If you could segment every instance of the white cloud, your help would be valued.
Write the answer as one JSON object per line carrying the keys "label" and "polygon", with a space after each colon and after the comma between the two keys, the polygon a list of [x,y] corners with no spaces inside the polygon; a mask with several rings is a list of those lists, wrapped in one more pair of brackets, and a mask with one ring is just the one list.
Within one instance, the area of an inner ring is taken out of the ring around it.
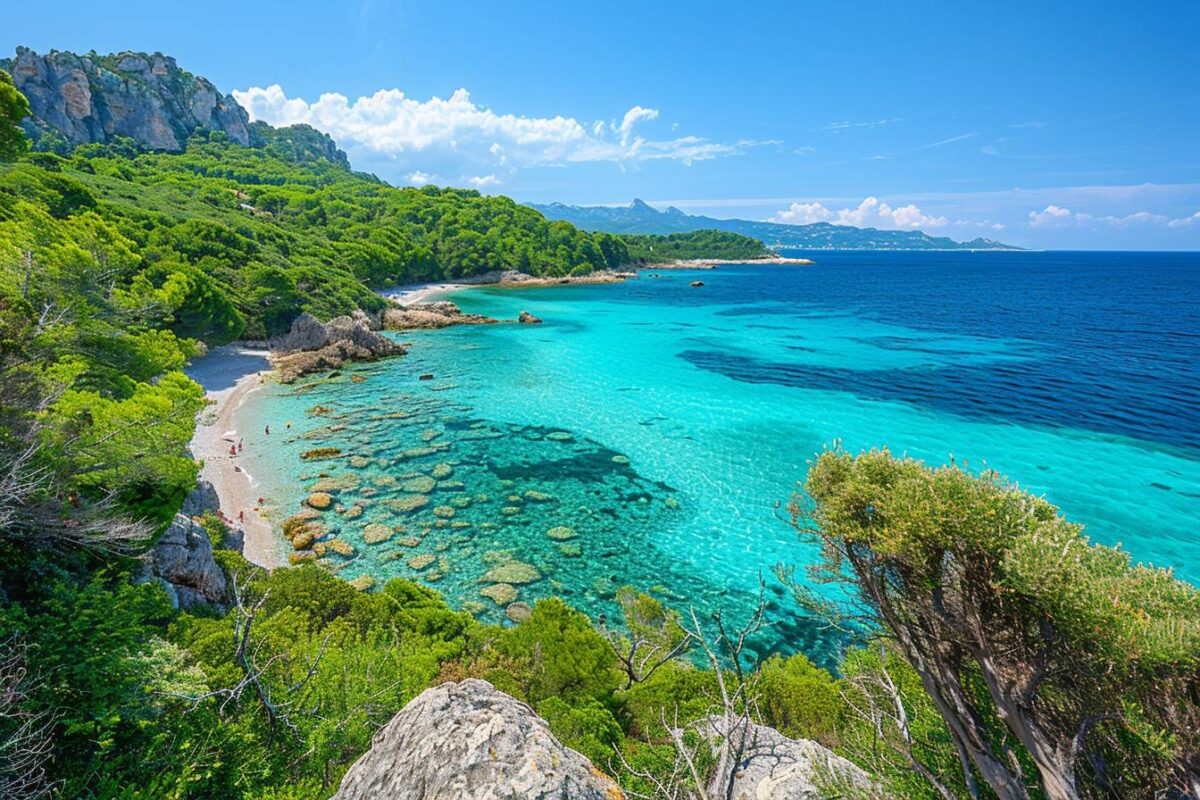
{"label": "white cloud", "polygon": [[570,116],[534,117],[498,113],[473,101],[467,89],[458,89],[447,98],[413,99],[398,89],[386,89],[352,101],[342,94],[324,93],[315,102],[288,97],[279,84],[232,92],[253,120],[262,120],[277,126],[306,123],[331,135],[356,162],[365,161],[407,174],[476,174],[486,177],[501,167],[508,169],[587,162],[633,163],[650,160],[674,160],[685,164],[737,154],[764,143],[746,140],[730,143],[714,142],[694,135],[651,140],[637,134],[634,128],[659,118],[659,110],[634,104],[623,116],[619,124],[597,121],[588,126]]}
{"label": "white cloud", "polygon": [[1064,224],[1072,218],[1072,213],[1067,209],[1052,204],[1046,206],[1043,211],[1033,211],[1029,212],[1030,225],[1037,227]]}
{"label": "white cloud", "polygon": [[867,197],[856,208],[844,208],[834,211],[827,208],[819,202],[801,203],[794,202],[787,208],[777,212],[768,221],[789,224],[804,224],[813,222],[828,221],[837,224],[886,229],[910,230],[945,226],[949,223],[947,217],[928,215],[912,204],[894,207],[874,197]]}
{"label": "white cloud", "polygon": [[788,208],[779,211],[768,220],[772,222],[787,224],[806,224],[832,220],[835,215],[827,208],[819,202],[803,203],[794,202]]}
{"label": "white cloud", "polygon": [[618,131],[620,135],[620,142],[623,147],[628,145],[634,125],[640,121],[650,121],[658,118],[659,114],[658,109],[646,108],[636,104],[625,113]]}
{"label": "white cloud", "polygon": [[485,188],[491,186],[497,185],[500,183],[500,179],[494,174],[489,174],[489,175],[469,177],[468,181],[471,185],[477,188]]}
{"label": "white cloud", "polygon": [[422,186],[427,184],[432,180],[431,176],[420,171],[414,171],[406,176],[407,183],[417,186]]}
{"label": "white cloud", "polygon": [[1190,217],[1172,219],[1165,215],[1142,211],[1136,212],[1122,216],[1110,215],[1098,216],[1083,212],[1073,212],[1069,209],[1052,204],[1045,207],[1043,211],[1029,211],[1029,224],[1034,227],[1067,226],[1107,226],[1118,228],[1142,225],[1165,225],[1172,228],[1185,227],[1200,219],[1200,211]]}
{"label": "white cloud", "polygon": [[1192,225],[1193,224],[1200,224],[1200,211],[1195,212],[1192,216],[1171,220],[1167,223],[1170,228],[1180,228]]}
{"label": "white cloud", "polygon": [[900,122],[903,118],[884,118],[879,120],[859,122],[844,121],[833,122],[824,126],[819,130],[832,131],[843,131],[858,128],[875,128]]}

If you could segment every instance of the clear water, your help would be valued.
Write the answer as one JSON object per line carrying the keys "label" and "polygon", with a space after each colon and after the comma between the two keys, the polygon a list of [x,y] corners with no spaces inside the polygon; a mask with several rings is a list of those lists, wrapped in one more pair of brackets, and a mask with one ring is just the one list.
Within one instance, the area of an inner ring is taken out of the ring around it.
{"label": "clear water", "polygon": [[[1055,503],[1100,543],[1122,542],[1135,558],[1175,567],[1183,578],[1200,580],[1200,258],[1193,254],[951,253],[822,253],[813,267],[728,266],[709,272],[667,272],[619,285],[516,290],[475,288],[452,297],[466,310],[511,319],[524,309],[546,320],[543,325],[470,326],[401,336],[413,345],[407,357],[360,367],[328,382],[270,389],[271,399],[248,406],[245,430],[284,429],[264,447],[247,435],[248,467],[269,482],[278,520],[295,510],[321,473],[345,479],[336,502],[350,514],[326,513],[331,530],[356,548],[353,557],[328,556],[341,575],[424,578],[458,605],[469,601],[484,618],[503,619],[503,607],[481,596],[488,571],[513,560],[535,567],[539,578],[516,586],[521,602],[556,593],[595,616],[613,613],[612,591],[627,583],[701,610],[746,607],[765,578],[773,625],[760,647],[821,653],[835,645],[798,613],[771,573],[775,564],[803,566],[815,557],[786,522],[786,505],[814,453],[837,439],[852,450],[880,445],[937,463],[955,459],[994,468]],[[385,543],[365,544],[362,533],[368,524],[404,528]],[[322,446],[342,448],[338,459],[306,462],[300,452]],[[417,492],[429,500],[421,509],[400,510]],[[576,535],[559,541],[546,533],[561,525]],[[453,470],[429,489],[436,464]],[[434,563],[416,570],[408,559],[431,555]],[[329,413],[305,413],[320,403]]]}

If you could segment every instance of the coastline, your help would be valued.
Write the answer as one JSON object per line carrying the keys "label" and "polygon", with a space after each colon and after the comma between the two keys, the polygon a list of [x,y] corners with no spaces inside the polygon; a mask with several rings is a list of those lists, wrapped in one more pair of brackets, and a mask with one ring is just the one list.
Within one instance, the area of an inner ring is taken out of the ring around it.
{"label": "coastline", "polygon": [[211,402],[200,415],[189,448],[194,458],[203,464],[198,478],[208,481],[216,492],[221,513],[235,525],[239,515],[245,513],[240,525],[244,533],[244,556],[250,562],[268,569],[281,565],[280,546],[271,524],[256,510],[260,483],[239,466],[237,456],[230,456],[230,447],[239,442],[238,411],[249,396],[264,387],[264,378],[271,370],[266,361],[268,351],[230,345],[212,350],[189,366],[188,375],[206,388],[206,399]]}
{"label": "coastline", "polygon": [[778,256],[748,259],[678,259],[666,262],[648,264],[638,267],[639,270],[680,270],[695,269],[704,270],[715,269],[722,265],[815,265],[814,261],[804,258],[794,258]]}

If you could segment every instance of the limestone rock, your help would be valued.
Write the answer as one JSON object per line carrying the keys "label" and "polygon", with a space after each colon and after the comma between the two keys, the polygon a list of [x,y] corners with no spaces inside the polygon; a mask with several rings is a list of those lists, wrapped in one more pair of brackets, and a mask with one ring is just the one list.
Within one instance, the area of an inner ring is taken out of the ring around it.
{"label": "limestone rock", "polygon": [[83,54],[55,51],[43,55],[19,46],[13,59],[0,60],[0,67],[11,73],[16,87],[28,98],[32,115],[21,126],[35,140],[47,134],[57,134],[69,145],[110,142],[117,137],[127,137],[152,150],[183,151],[188,136],[199,129],[223,132],[229,139],[245,146],[252,142],[247,112],[230,96],[222,95],[209,81],[180,69],[174,59],[163,55],[129,52],[107,55]]}
{"label": "limestone rock", "polygon": [[514,586],[504,583],[496,583],[479,590],[481,595],[492,600],[498,605],[505,606],[515,601],[518,595],[518,591]]}
{"label": "limestone rock", "polygon": [[[853,788],[852,796],[878,796],[871,793],[877,788],[868,774],[856,765],[811,740],[794,740],[769,727],[751,724],[747,749],[734,780],[731,800],[758,800],[763,797],[778,800],[823,800],[834,787]],[[701,734],[714,741],[724,733],[723,719],[711,716],[706,725],[701,727]],[[709,787],[710,792],[716,793],[716,787]]]}
{"label": "limestone rock", "polygon": [[221,607],[226,602],[228,589],[226,576],[213,558],[212,546],[207,532],[187,516],[178,515],[154,545],[148,555],[151,574],[169,586],[179,607],[186,608],[207,604]]}
{"label": "limestone rock", "polygon": [[527,705],[499,691],[483,680],[471,679],[429,688],[415,698],[375,735],[372,746],[347,772],[333,800],[565,800],[620,800],[622,794],[615,783],[603,775],[582,755],[561,745],[550,732],[547,724]]}
{"label": "limestone rock", "polygon": [[518,322],[522,324],[541,324],[543,320],[526,311],[522,310],[519,315]]}
{"label": "limestone rock", "polygon": [[445,301],[399,305],[385,310],[382,317],[382,327],[386,330],[435,329],[462,324],[488,324],[497,323],[496,319],[480,315],[463,313],[455,303]]}
{"label": "limestone rock", "polygon": [[399,344],[376,332],[377,322],[359,309],[351,315],[338,316],[327,323],[322,323],[306,311],[294,321],[288,334],[274,343],[272,361],[282,383],[291,383],[303,375],[337,369],[350,361],[369,361],[386,356],[403,354],[405,350]]}

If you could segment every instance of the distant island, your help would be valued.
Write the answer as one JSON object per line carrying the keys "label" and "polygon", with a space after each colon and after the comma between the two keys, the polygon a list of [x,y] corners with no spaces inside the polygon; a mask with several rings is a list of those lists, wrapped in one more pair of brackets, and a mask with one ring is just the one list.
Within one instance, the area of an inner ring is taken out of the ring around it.
{"label": "distant island", "polygon": [[689,215],[673,206],[661,212],[638,198],[627,206],[573,206],[557,203],[543,205],[529,204],[548,219],[566,221],[584,230],[617,234],[667,234],[705,230],[722,230],[754,238],[773,248],[884,250],[1021,250],[1016,247],[986,238],[978,238],[960,243],[947,237],[934,237],[919,231],[897,231],[839,225],[822,222],[800,225],[736,219],[721,219],[699,215]]}

